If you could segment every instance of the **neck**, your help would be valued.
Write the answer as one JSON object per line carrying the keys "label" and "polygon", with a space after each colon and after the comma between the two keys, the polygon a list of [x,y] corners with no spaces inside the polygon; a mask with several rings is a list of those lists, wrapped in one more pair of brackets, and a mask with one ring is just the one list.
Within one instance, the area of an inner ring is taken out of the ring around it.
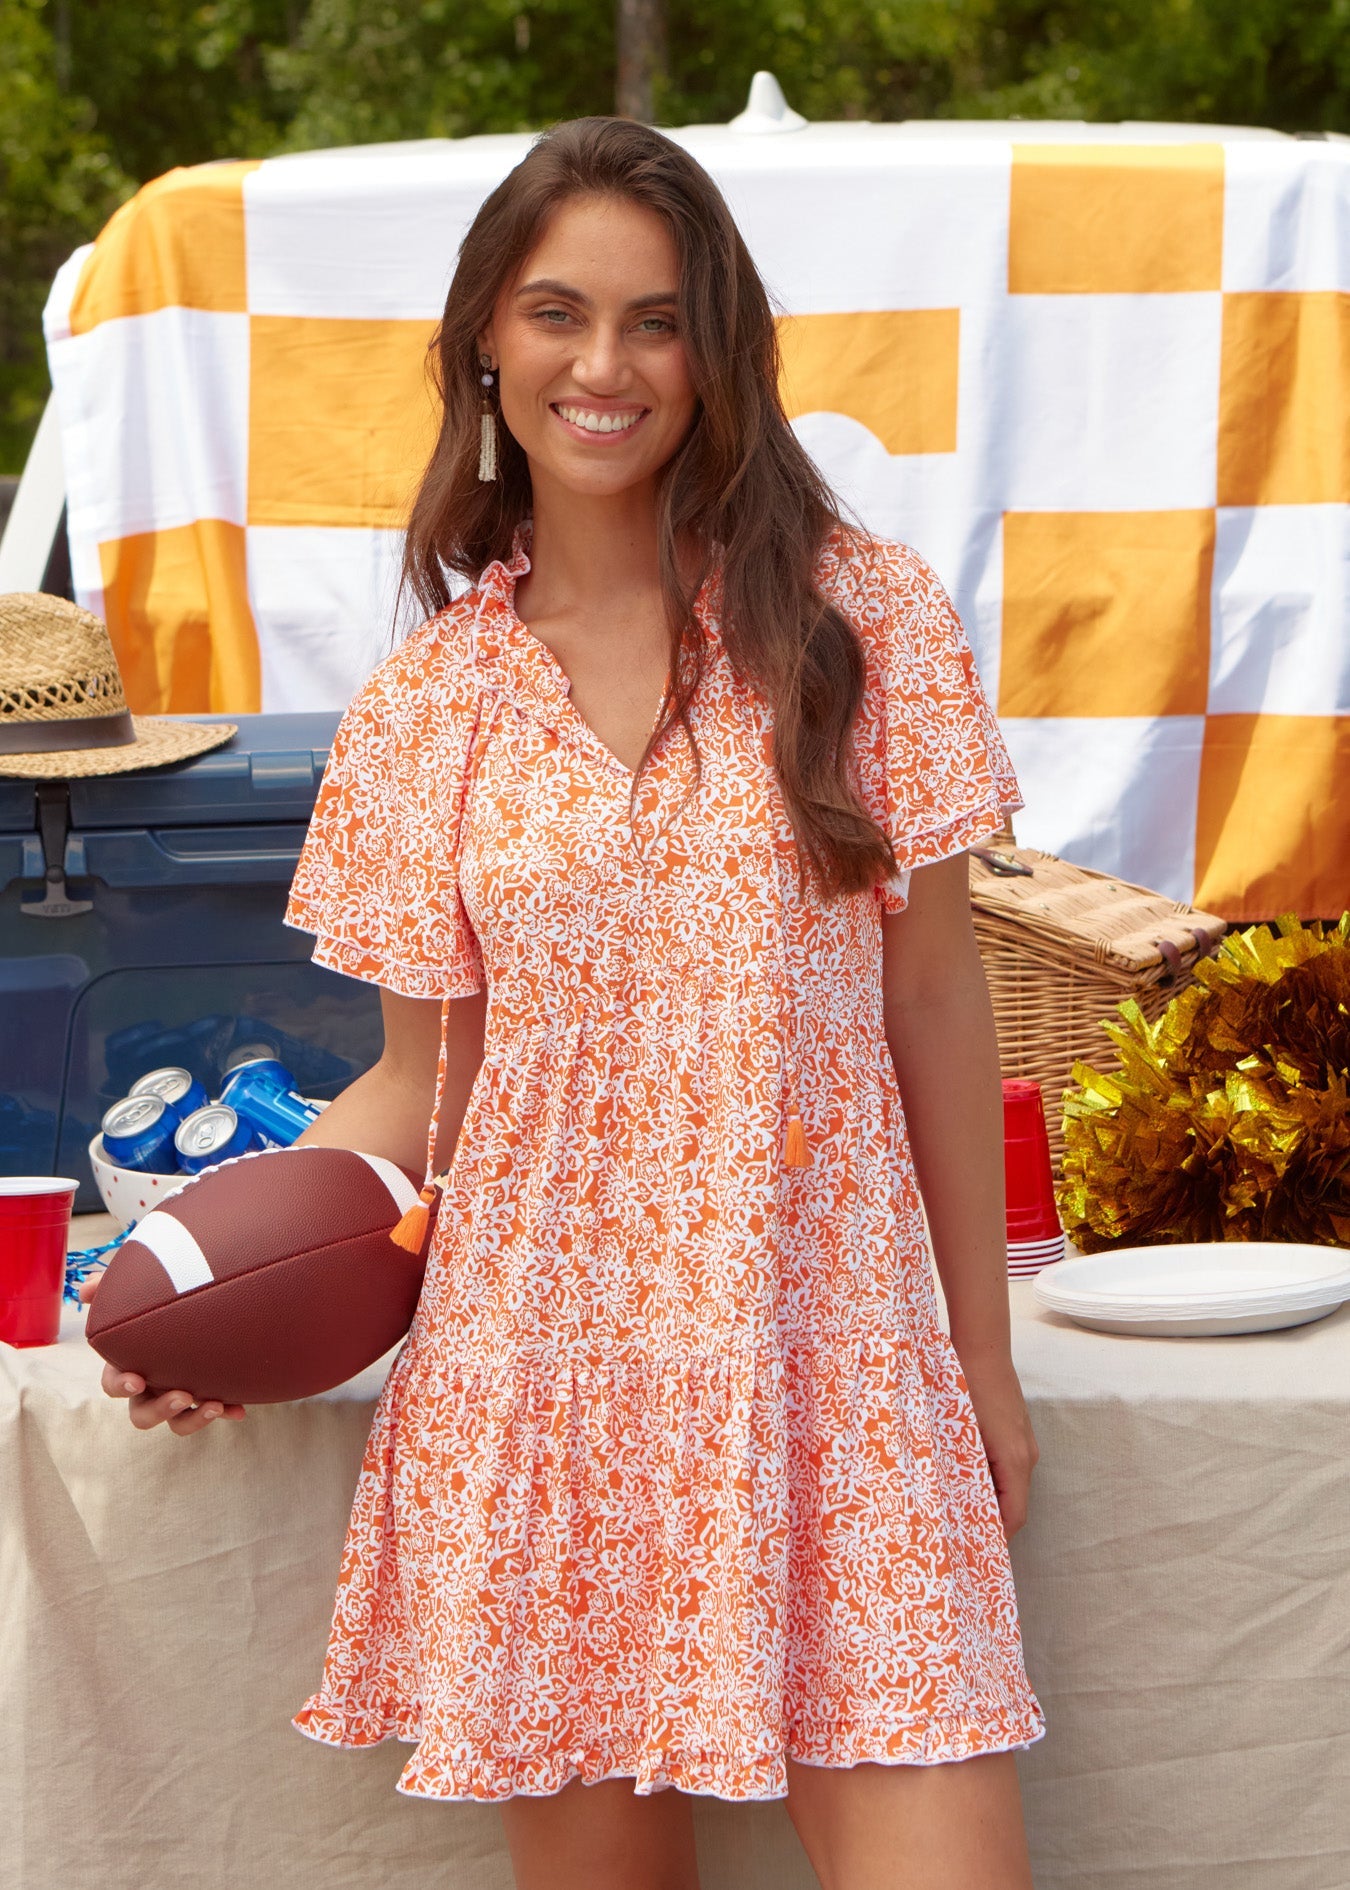
{"label": "neck", "polygon": [[549,480],[536,478],[533,483],[533,513],[532,574],[544,574],[550,595],[583,604],[589,599],[612,600],[617,594],[651,591],[659,582],[659,544],[655,486],[649,483],[617,494],[599,496],[581,495],[559,488]]}

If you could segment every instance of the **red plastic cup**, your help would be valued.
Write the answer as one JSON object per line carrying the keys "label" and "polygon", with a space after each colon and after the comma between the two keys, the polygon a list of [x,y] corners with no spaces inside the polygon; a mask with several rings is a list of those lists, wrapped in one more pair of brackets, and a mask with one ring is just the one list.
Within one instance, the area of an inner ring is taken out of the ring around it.
{"label": "red plastic cup", "polygon": [[1040,1084],[1030,1079],[1005,1079],[1003,1083],[1005,1142],[1005,1170],[1008,1252],[1012,1272],[1033,1271],[1064,1256],[1063,1235],[1055,1201],[1054,1181]]}
{"label": "red plastic cup", "polygon": [[71,1212],[77,1181],[59,1177],[0,1178],[0,1342],[19,1347],[52,1344],[58,1340]]}

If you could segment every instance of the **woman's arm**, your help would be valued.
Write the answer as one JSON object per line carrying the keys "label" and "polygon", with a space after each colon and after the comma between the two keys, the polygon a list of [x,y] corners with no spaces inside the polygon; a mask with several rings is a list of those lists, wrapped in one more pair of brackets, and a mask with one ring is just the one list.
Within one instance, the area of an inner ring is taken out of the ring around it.
{"label": "woman's arm", "polygon": [[[298,1139],[304,1144],[350,1148],[385,1157],[420,1175],[424,1168],[428,1130],[433,1111],[440,1036],[441,1000],[405,998],[380,990],[385,1045],[377,1064],[347,1087]],[[486,999],[483,993],[450,1002],[446,1009],[447,1067],[434,1170],[441,1173],[451,1160],[471,1090],[482,1061]]]}
{"label": "woman's arm", "polygon": [[1002,1095],[992,1007],[971,924],[966,854],[912,872],[907,910],[883,919],[883,975],[886,1035],[906,1113],[910,1144],[949,1316],[951,1338],[968,1384],[1009,1537],[1025,1522],[1028,1483],[1038,1452],[1011,1357],[1004,1192]]}

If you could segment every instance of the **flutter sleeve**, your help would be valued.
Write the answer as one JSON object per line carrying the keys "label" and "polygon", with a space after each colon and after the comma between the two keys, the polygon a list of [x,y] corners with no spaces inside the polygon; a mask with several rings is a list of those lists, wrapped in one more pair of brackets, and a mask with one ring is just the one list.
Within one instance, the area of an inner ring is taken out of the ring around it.
{"label": "flutter sleeve", "polygon": [[950,857],[998,832],[1005,815],[1023,805],[1006,746],[978,675],[969,642],[947,592],[931,567],[907,546],[875,541],[841,561],[837,600],[860,633],[866,652],[868,682],[854,740],[859,783],[864,801],[893,844],[898,873],[878,894],[885,911],[904,910],[910,871]]}
{"label": "flutter sleeve", "polygon": [[459,890],[458,867],[469,755],[475,727],[475,703],[416,674],[416,652],[406,645],[376,671],[348,708],[335,737],[290,893],[285,922],[315,935],[314,962],[405,996],[419,998],[462,997],[483,989],[482,958]]}

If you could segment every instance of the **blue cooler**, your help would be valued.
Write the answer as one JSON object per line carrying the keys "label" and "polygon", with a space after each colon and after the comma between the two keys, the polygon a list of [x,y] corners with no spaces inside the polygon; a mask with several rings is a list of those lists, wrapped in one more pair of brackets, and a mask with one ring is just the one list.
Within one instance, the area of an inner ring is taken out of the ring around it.
{"label": "blue cooler", "polygon": [[39,782],[0,778],[0,1175],[61,1173],[81,1178],[77,1209],[101,1207],[86,1152],[105,1110],[148,1070],[183,1065],[216,1097],[227,1064],[248,1055],[276,1057],[294,1073],[301,1094],[330,1099],[376,1060],[382,1045],[378,992],[310,963],[311,938],[283,926],[286,897],[338,716],[328,713],[190,719],[237,721],[239,732],[227,745],[182,765],[100,778]]}

